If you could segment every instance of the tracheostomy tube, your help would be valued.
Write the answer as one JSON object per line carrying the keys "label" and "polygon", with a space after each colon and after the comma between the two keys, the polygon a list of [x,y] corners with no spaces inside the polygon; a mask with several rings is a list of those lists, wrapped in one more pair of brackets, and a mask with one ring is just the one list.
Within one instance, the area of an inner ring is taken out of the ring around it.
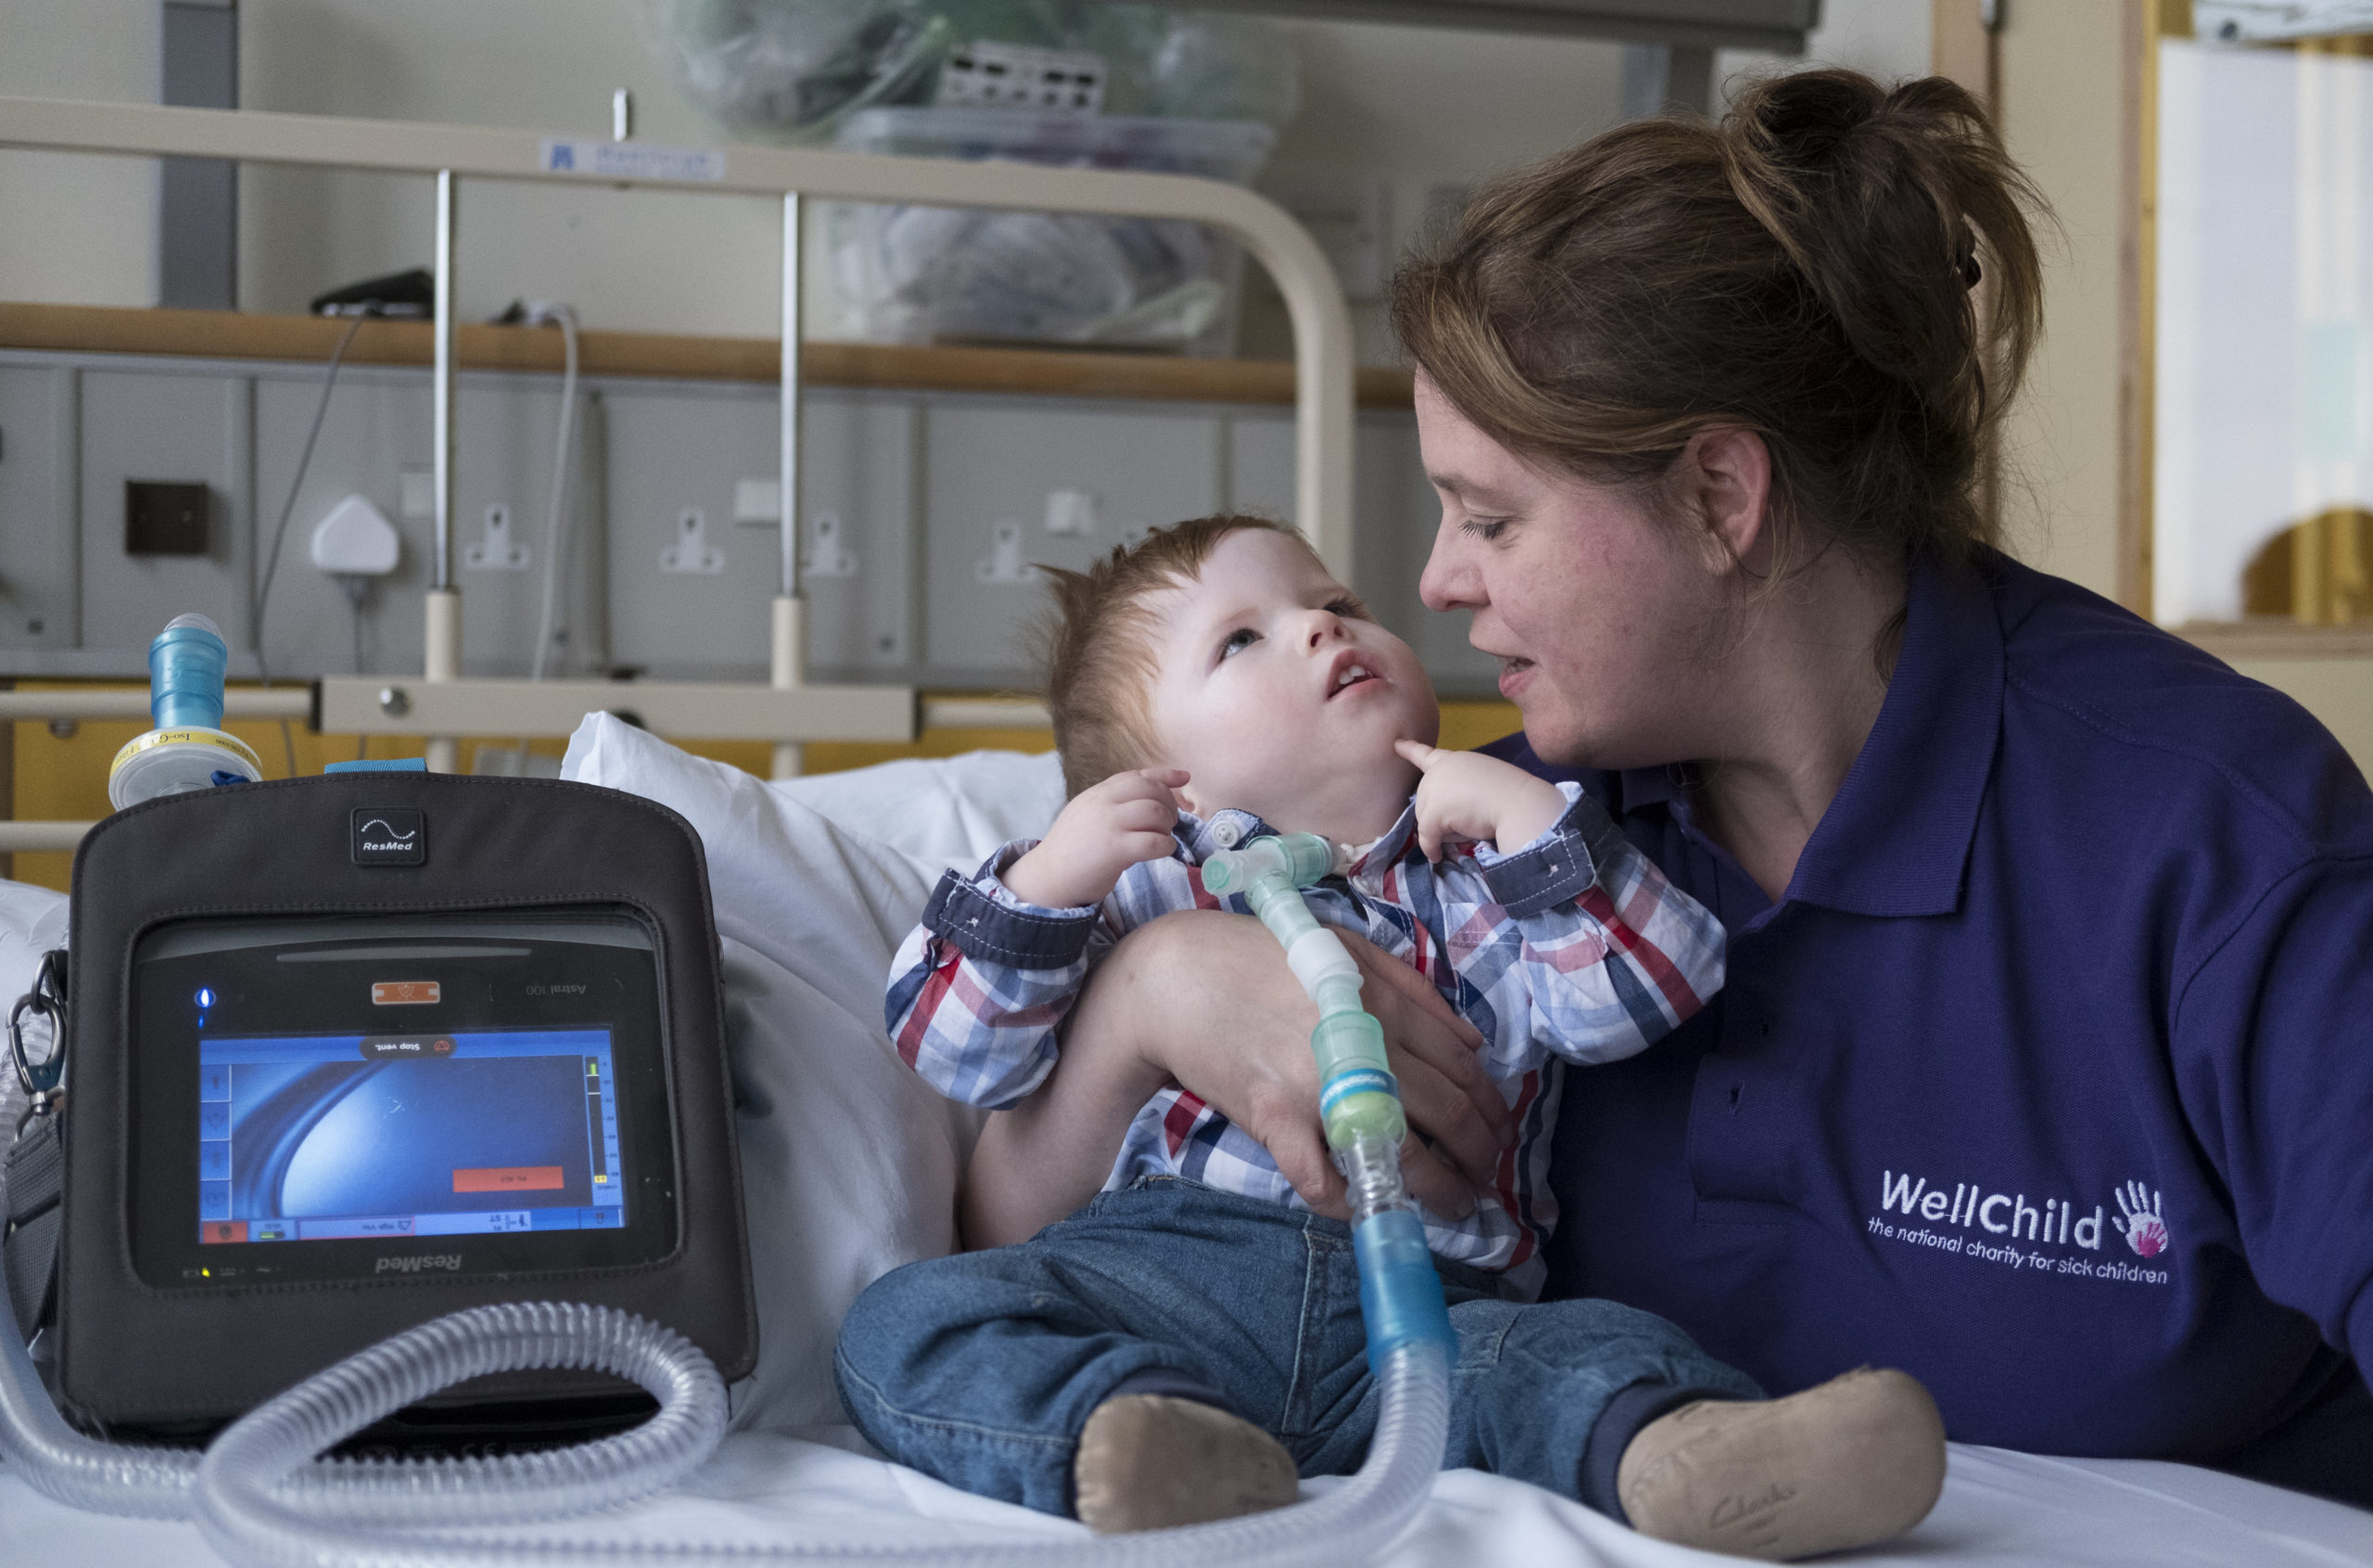
{"label": "tracheostomy tube", "polygon": [[[1321,1009],[1313,1037],[1327,1138],[1350,1183],[1369,1362],[1379,1382],[1379,1420],[1364,1464],[1344,1485],[1287,1509],[1200,1525],[1085,1540],[891,1545],[868,1539],[710,1542],[583,1538],[559,1521],[634,1501],[679,1480],[712,1453],[724,1430],[724,1392],[707,1358],[672,1331],[608,1309],[545,1302],[473,1309],[425,1324],[310,1378],[231,1425],[207,1451],[122,1448],[74,1433],[53,1407],[8,1313],[0,1318],[0,1456],[38,1491],[89,1511],[197,1518],[209,1545],[233,1562],[264,1568],[444,1568],[452,1563],[859,1559],[999,1568],[1180,1568],[1224,1561],[1233,1568],[1373,1560],[1399,1536],[1426,1498],[1443,1457],[1454,1341],[1419,1217],[1403,1192],[1398,1156],[1406,1127],[1377,1022],[1359,1007],[1359,971],[1339,940],[1313,918],[1298,890],[1340,868],[1334,846],[1310,834],[1259,840],[1205,861],[1205,886],[1217,894],[1243,890]],[[404,1406],[461,1380],[503,1370],[593,1365],[637,1381],[660,1399],[661,1413],[634,1430],[579,1448],[488,1461],[313,1461],[316,1456]],[[541,1534],[476,1532],[548,1520]]]}
{"label": "tracheostomy tube", "polygon": [[1321,1119],[1331,1152],[1348,1184],[1369,1363],[1379,1374],[1393,1349],[1412,1343],[1435,1346],[1449,1362],[1456,1344],[1420,1217],[1406,1195],[1398,1155],[1408,1130],[1378,1022],[1360,1006],[1360,970],[1339,938],[1313,917],[1299,891],[1345,868],[1339,849],[1318,835],[1298,833],[1257,838],[1211,854],[1200,868],[1205,890],[1220,897],[1238,892],[1285,948],[1289,966],[1320,1010],[1311,1041],[1319,1073]]}

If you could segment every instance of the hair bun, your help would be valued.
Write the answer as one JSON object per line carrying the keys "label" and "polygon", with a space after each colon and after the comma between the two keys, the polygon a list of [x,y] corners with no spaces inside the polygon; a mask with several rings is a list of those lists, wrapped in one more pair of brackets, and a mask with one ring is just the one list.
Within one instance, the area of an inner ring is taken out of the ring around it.
{"label": "hair bun", "polygon": [[[1859,355],[1883,372],[1911,383],[1932,407],[1984,412],[1988,335],[2017,363],[2039,327],[2039,272],[2020,206],[2044,204],[2006,154],[1983,107],[1961,86],[1935,76],[1887,88],[1856,72],[1820,69],[1752,83],[1737,99],[1720,132],[1731,184],[1739,201],[1766,227]],[[2021,303],[2003,319],[1982,322],[1972,292],[1989,272],[2016,285],[2004,296]]]}

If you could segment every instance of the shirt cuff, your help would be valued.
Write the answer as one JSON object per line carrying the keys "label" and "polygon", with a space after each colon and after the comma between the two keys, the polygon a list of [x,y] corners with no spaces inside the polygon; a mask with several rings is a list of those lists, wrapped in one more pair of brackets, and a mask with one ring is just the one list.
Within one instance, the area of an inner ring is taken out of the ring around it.
{"label": "shirt cuff", "polygon": [[1568,803],[1565,813],[1541,836],[1514,853],[1503,855],[1483,845],[1477,846],[1476,858],[1493,898],[1511,918],[1523,919],[1573,900],[1596,882],[1605,856],[1616,847],[1621,834],[1597,802],[1582,792],[1579,783],[1568,781],[1556,785]]}
{"label": "shirt cuff", "polygon": [[1061,969],[1078,961],[1088,944],[1098,914],[1094,905],[1060,909],[1028,904],[1005,888],[1001,872],[1037,841],[1019,841],[1002,848],[970,879],[951,869],[944,873],[923,911],[922,926],[977,961],[1029,969]]}

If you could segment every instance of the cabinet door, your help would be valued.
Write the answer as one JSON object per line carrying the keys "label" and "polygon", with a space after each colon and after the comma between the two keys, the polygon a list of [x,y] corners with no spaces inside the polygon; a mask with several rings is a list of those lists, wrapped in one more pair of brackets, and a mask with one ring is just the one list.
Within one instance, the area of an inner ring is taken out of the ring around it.
{"label": "cabinet door", "polygon": [[1146,529],[1213,512],[1221,503],[1221,436],[1218,412],[1158,405],[1092,409],[1049,400],[986,399],[948,395],[927,403],[926,562],[922,651],[927,679],[956,684],[1032,685],[1029,625],[1048,604],[1037,563],[1076,568]]}
{"label": "cabinet door", "polygon": [[70,436],[78,416],[79,372],[69,366],[0,364],[0,647],[15,649],[62,649],[75,646],[78,571],[75,501],[79,487]]}
{"label": "cabinet door", "polygon": [[[90,371],[82,375],[80,487],[82,644],[93,649],[144,651],[171,616],[195,612],[213,619],[235,649],[247,647],[249,613],[245,575],[252,559],[252,382],[228,375]],[[132,554],[127,549],[127,480],[203,486],[206,493],[205,551],[198,554]]]}

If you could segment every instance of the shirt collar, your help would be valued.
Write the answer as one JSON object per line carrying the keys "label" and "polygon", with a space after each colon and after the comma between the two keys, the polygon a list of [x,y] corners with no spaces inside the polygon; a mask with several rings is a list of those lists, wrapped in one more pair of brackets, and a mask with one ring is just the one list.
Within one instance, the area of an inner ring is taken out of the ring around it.
{"label": "shirt collar", "polygon": [[1253,813],[1225,807],[1207,819],[1181,810],[1173,831],[1198,866],[1217,852],[1260,836],[1275,833],[1274,829]]}
{"label": "shirt collar", "polygon": [[[1785,898],[1854,914],[1888,917],[1948,914],[1960,907],[1969,854],[1989,778],[1999,732],[2005,677],[2003,638],[1994,599],[1999,563],[1989,556],[1973,572],[1922,559],[1910,566],[1902,646],[1876,723],[1801,856]],[[1682,790],[1673,769],[1661,766],[1626,770],[1620,775],[1623,809],[1673,803]]]}
{"label": "shirt collar", "polygon": [[[1212,854],[1260,836],[1275,834],[1276,830],[1253,813],[1225,807],[1207,820],[1181,811],[1173,832],[1199,865]],[[1367,845],[1358,847],[1347,875],[1355,877],[1372,869],[1378,871],[1396,863],[1414,840],[1415,828],[1414,797],[1384,834]]]}

